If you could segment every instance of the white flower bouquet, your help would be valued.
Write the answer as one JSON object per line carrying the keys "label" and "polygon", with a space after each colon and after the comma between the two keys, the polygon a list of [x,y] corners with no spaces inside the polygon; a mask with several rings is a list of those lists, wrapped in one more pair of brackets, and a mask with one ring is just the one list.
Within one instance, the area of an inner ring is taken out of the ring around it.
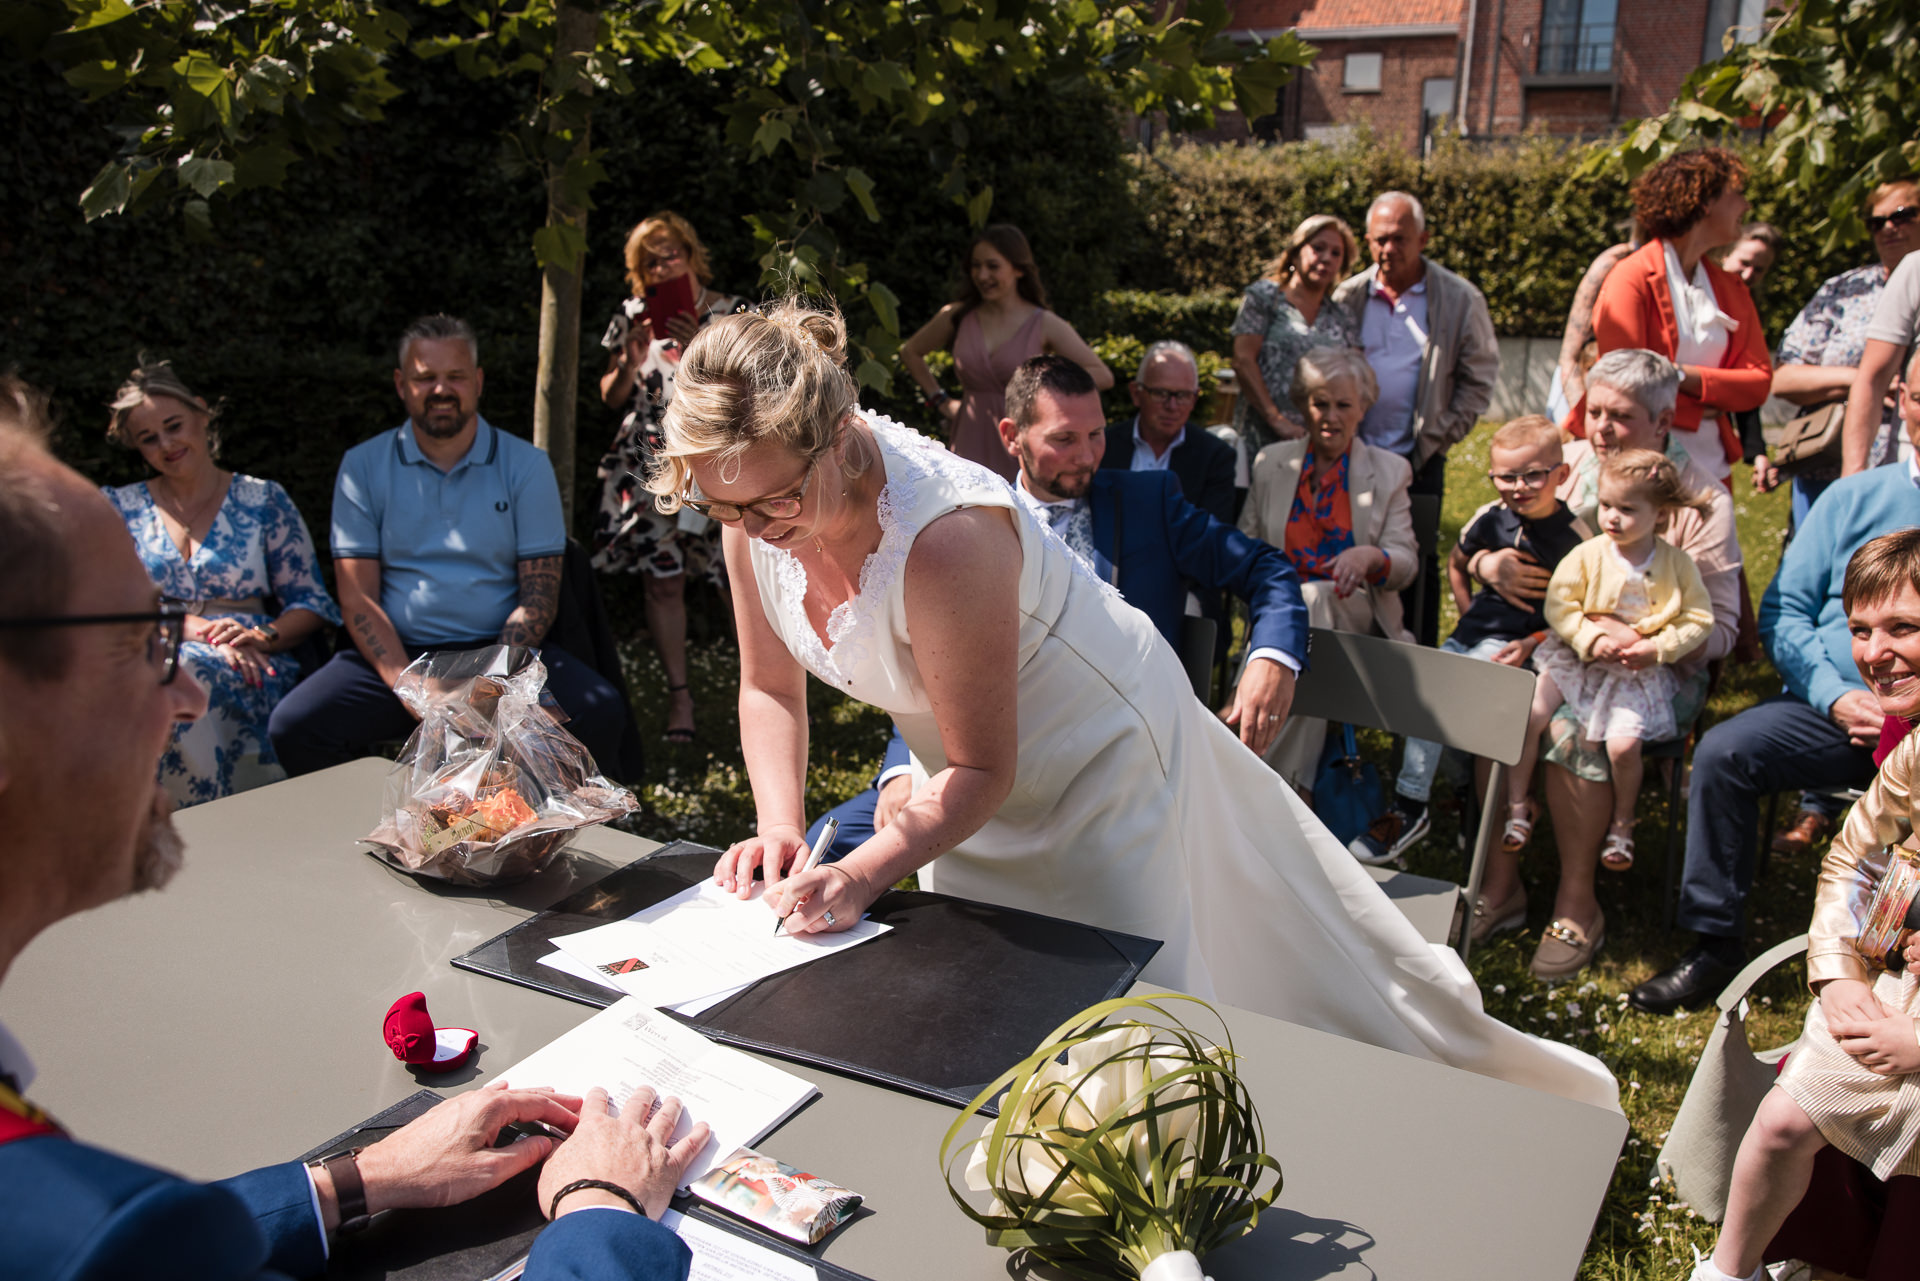
{"label": "white flower bouquet", "polygon": [[[939,1153],[950,1194],[961,1211],[987,1229],[988,1242],[1027,1253],[1075,1277],[1133,1277],[1148,1281],[1200,1280],[1198,1257],[1250,1230],[1281,1190],[1281,1166],[1265,1150],[1257,1109],[1235,1073],[1231,1039],[1217,1011],[1196,997],[1171,994],[1105,1001],[1081,1012],[974,1098],[948,1130]],[[1174,1001],[1199,1005],[1221,1026],[1217,1042],[1202,1036],[1171,1012]],[[954,1185],[954,1167],[964,1152],[966,1187],[993,1197],[983,1212]],[[981,1116],[1004,1087],[998,1113],[971,1142],[959,1138],[971,1119]]]}

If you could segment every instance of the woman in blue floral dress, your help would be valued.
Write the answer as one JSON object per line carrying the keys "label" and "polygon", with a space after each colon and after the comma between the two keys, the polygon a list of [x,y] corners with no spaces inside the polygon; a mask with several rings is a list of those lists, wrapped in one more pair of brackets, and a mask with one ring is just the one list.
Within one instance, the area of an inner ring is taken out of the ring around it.
{"label": "woman in blue floral dress", "polygon": [[274,482],[228,472],[215,462],[214,413],[164,362],[137,368],[113,399],[108,439],[139,452],[157,474],[145,482],[104,490],[127,524],[145,566],[164,595],[186,602],[189,613],[180,661],[209,694],[209,713],[190,725],[178,725],[159,767],[159,780],[180,807],[214,799],[236,791],[236,767],[250,755],[268,772],[250,781],[266,781],[278,767],[266,729],[271,710],[298,680],[298,668],[286,653],[324,624],[340,624],[340,615],[320,577],[308,529],[285,490]]}

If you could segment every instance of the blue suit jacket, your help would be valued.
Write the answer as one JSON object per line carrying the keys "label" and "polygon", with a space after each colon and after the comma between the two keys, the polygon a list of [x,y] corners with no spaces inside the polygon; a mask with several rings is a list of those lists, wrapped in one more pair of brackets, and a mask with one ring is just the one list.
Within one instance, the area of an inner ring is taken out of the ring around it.
{"label": "blue suit jacket", "polygon": [[[1237,515],[1234,509],[1236,458],[1234,449],[1189,420],[1183,441],[1170,452],[1169,469],[1179,480],[1183,495],[1194,505],[1225,522],[1232,523]],[[1135,417],[1107,423],[1105,450],[1101,464],[1101,470],[1131,471],[1134,448]]]}
{"label": "blue suit jacket", "polygon": [[[1251,615],[1249,649],[1275,648],[1295,658],[1305,671],[1309,624],[1297,577],[1285,553],[1218,520],[1183,498],[1178,480],[1170,471],[1135,472],[1104,468],[1094,471],[1090,492],[1096,572],[1116,587],[1127,602],[1148,615],[1161,634],[1177,649],[1189,582],[1203,590],[1228,591],[1248,601]],[[881,772],[909,764],[908,749],[896,729],[889,742]]]}
{"label": "blue suit jacket", "polygon": [[1104,468],[1094,472],[1090,492],[1096,569],[1177,648],[1189,584],[1204,591],[1227,591],[1248,601],[1251,617],[1249,648],[1273,647],[1297,659],[1305,670],[1309,626],[1298,580],[1283,551],[1248,536],[1183,499],[1177,478],[1166,472],[1135,472]]}
{"label": "blue suit jacket", "polygon": [[[195,1183],[67,1138],[43,1135],[0,1145],[0,1276],[10,1281],[221,1281],[316,1276],[325,1270],[325,1255],[307,1178],[299,1163],[276,1165],[208,1185]],[[596,1210],[567,1215],[537,1237],[525,1275],[531,1281],[597,1281],[607,1278],[647,1281],[686,1281],[692,1254],[678,1237],[654,1221],[630,1214]]]}

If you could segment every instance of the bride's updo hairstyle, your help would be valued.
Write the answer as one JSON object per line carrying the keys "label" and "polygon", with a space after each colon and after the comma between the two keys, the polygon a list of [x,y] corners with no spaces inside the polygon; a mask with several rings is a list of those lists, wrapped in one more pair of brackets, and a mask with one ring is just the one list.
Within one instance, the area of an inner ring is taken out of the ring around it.
{"label": "bride's updo hairstyle", "polygon": [[[662,513],[673,514],[692,485],[692,462],[718,458],[724,467],[761,441],[773,439],[807,462],[817,462],[833,449],[857,405],[857,387],[844,365],[845,325],[836,308],[819,309],[793,297],[768,305],[763,312],[744,312],[712,321],[700,330],[683,354],[663,424],[664,446],[657,451],[658,464],[646,481]],[[870,461],[864,446],[847,450],[843,466],[850,477],[864,472]]]}

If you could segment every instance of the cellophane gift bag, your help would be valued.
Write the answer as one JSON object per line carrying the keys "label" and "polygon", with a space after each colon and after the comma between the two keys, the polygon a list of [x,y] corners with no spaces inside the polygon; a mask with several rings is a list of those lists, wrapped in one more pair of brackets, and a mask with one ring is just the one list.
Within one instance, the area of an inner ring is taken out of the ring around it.
{"label": "cellophane gift bag", "polygon": [[547,671],[533,650],[498,645],[469,650],[431,652],[415,660],[403,673],[394,691],[421,719],[387,777],[381,823],[365,840],[390,862],[411,872],[466,885],[488,885],[525,878],[547,866],[581,830],[635,810],[636,797],[600,774],[590,753],[563,725],[564,713],[543,695]]}

